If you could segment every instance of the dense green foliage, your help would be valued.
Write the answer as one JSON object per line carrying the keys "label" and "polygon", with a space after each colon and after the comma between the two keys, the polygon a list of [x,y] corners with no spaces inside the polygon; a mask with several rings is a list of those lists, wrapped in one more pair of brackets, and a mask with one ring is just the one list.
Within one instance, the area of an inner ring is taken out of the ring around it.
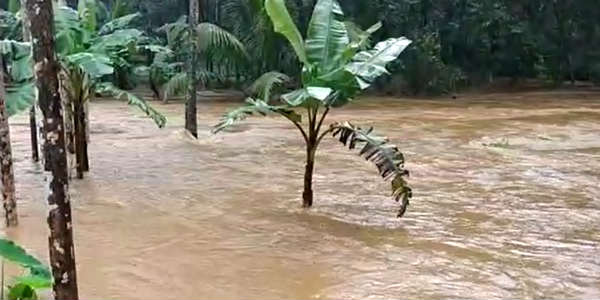
{"label": "dense green foliage", "polygon": [[[383,27],[374,37],[379,40],[403,34],[414,41],[405,56],[390,67],[391,72],[398,75],[385,78],[383,83],[390,85],[402,84],[406,93],[435,93],[451,91],[462,85],[477,85],[494,81],[500,77],[507,77],[515,81],[528,78],[539,79],[558,84],[566,80],[600,81],[600,6],[593,0],[566,1],[558,0],[530,0],[524,1],[496,0],[372,0],[368,1],[342,0],[341,4],[349,19],[363,29],[381,19]],[[254,59],[263,63],[255,75],[270,70],[278,70],[290,74],[296,65],[290,50],[274,33],[264,12],[263,1],[247,0],[203,0],[201,6],[205,19],[230,30],[247,44]],[[308,17],[316,1],[288,0],[287,5],[291,15],[302,33],[308,28]],[[169,12],[155,5],[143,4],[150,10],[149,15],[168,18]],[[165,6],[185,8],[184,1],[169,0]],[[144,1],[152,4],[158,1]]]}
{"label": "dense green foliage", "polygon": [[[600,7],[593,0],[567,1],[528,0],[518,2],[506,0],[372,0],[368,1],[342,0],[340,4],[346,13],[351,35],[381,20],[383,28],[373,35],[376,40],[402,35],[414,41],[404,57],[389,67],[391,74],[378,80],[376,87],[388,91],[414,94],[450,92],[464,86],[492,83],[499,78],[510,78],[513,83],[525,79],[537,79],[548,83],[561,84],[565,81],[585,81],[600,82],[600,21]],[[292,48],[275,32],[262,0],[200,0],[201,22],[210,23],[229,31],[246,46],[251,64],[237,62],[235,69],[226,71],[228,79],[233,72],[237,80],[247,81],[273,69],[293,76],[300,74],[300,66]],[[175,22],[182,15],[187,14],[187,0],[155,0],[141,1],[119,0],[94,0],[102,4],[96,11],[96,22],[100,23],[129,13],[140,12],[146,22],[139,22],[138,28],[151,33],[164,24]],[[285,0],[292,19],[302,33],[307,32],[310,14],[316,2],[312,0]],[[14,35],[5,25],[12,22],[2,13],[2,37]],[[214,69],[218,63],[208,66]]]}

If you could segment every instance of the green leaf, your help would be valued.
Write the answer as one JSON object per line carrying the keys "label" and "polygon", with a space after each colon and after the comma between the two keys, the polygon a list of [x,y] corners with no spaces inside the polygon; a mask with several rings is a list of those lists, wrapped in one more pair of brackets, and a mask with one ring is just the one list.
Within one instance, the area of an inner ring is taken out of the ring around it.
{"label": "green leaf", "polygon": [[97,26],[97,17],[96,19],[97,5],[96,0],[78,0],[78,12],[80,20],[82,25],[87,31],[92,32],[96,32]]}
{"label": "green leaf", "polygon": [[339,3],[335,0],[319,0],[314,9],[312,18],[309,25],[306,43],[306,50],[308,61],[313,65],[317,66],[321,74],[329,72],[337,67],[347,46],[350,42],[345,24],[341,19],[344,15]]}
{"label": "green leaf", "polygon": [[285,36],[294,49],[299,60],[306,65],[310,65],[310,62],[308,61],[303,39],[298,29],[294,23],[286,7],[284,0],[266,0],[265,5],[266,10],[274,26],[275,31]]}
{"label": "green leaf", "polygon": [[21,6],[20,5],[20,1],[18,0],[9,0],[8,3],[8,11],[14,14],[18,13],[18,10],[19,12]]}
{"label": "green leaf", "polygon": [[9,261],[17,264],[24,268],[29,269],[32,275],[40,276],[51,280],[51,275],[49,269],[40,261],[31,255],[26,252],[22,247],[9,240],[4,239],[0,239],[0,256],[5,259]]}
{"label": "green leaf", "polygon": [[324,87],[316,87],[310,86],[306,88],[307,93],[313,98],[321,101],[325,101],[332,93],[334,91],[330,88]]}
{"label": "green leaf", "polygon": [[387,138],[373,135],[373,128],[363,129],[348,122],[336,123],[332,125],[332,131],[333,137],[337,137],[339,141],[352,150],[359,146],[360,148],[359,155],[376,165],[381,176],[385,180],[391,179],[392,183],[392,195],[396,202],[401,202],[401,206],[398,213],[398,217],[402,217],[406,211],[409,201],[412,196],[412,191],[405,180],[410,174],[404,167],[404,156],[399,150],[397,146],[390,144]]}
{"label": "green leaf", "polygon": [[113,52],[117,49],[127,49],[137,42],[143,35],[142,31],[135,29],[121,29],[105,35],[100,36],[92,41],[92,45],[89,49],[90,52],[103,53],[108,53]]}
{"label": "green leaf", "polygon": [[53,281],[48,278],[43,276],[33,275],[29,275],[27,276],[23,276],[12,278],[16,285],[17,284],[24,284],[29,286],[33,288],[34,289],[44,289],[52,287],[52,282]]}
{"label": "green leaf", "polygon": [[218,124],[214,126],[212,132],[215,134],[245,119],[250,116],[257,114],[265,116],[271,113],[276,113],[281,115],[293,122],[297,123],[301,123],[301,116],[288,107],[284,106],[272,106],[263,101],[250,98],[246,99],[247,105],[236,109],[223,116]]}
{"label": "green leaf", "polygon": [[8,300],[37,300],[38,298],[36,291],[30,286],[26,284],[20,283],[9,288],[7,296]]}
{"label": "green leaf", "polygon": [[113,74],[114,70],[111,60],[108,56],[98,53],[94,53],[82,52],[67,56],[65,59],[68,63],[78,66],[92,78],[98,78],[107,75]]}
{"label": "green leaf", "polygon": [[9,82],[22,82],[33,78],[31,48],[31,44],[26,42],[20,42],[12,40],[0,40],[0,55],[3,55],[4,62],[9,72]]}
{"label": "green leaf", "polygon": [[112,20],[103,25],[100,29],[98,33],[99,35],[103,35],[111,33],[117,30],[125,29],[130,26],[133,22],[141,17],[141,13],[135,13],[133,14],[129,14]]}
{"label": "green leaf", "polygon": [[12,116],[29,109],[36,101],[36,88],[34,84],[30,82],[30,83],[15,85],[8,86],[6,89],[6,108],[9,116]]}
{"label": "green leaf", "polygon": [[299,89],[283,95],[282,94],[282,99],[289,105],[293,107],[304,106],[306,106],[308,100],[312,98],[311,97],[307,91],[306,89]]}
{"label": "green leaf", "polygon": [[[307,107],[321,104],[322,105],[326,105],[328,97],[333,93],[333,89],[326,87],[322,87],[310,86],[305,88],[296,90],[286,94],[282,95],[282,99],[289,105],[293,107],[304,106],[302,107]],[[316,102],[313,100],[318,100],[321,102]]]}
{"label": "green leaf", "polygon": [[120,89],[116,87],[110,83],[100,83],[96,89],[98,93],[106,94],[110,94],[114,96],[118,100],[126,99],[129,105],[132,105],[137,107],[153,120],[159,128],[163,128],[166,124],[167,120],[165,116],[156,110],[151,106],[143,99],[138,97],[132,93]]}
{"label": "green leaf", "polygon": [[356,54],[351,62],[346,66],[346,70],[355,75],[358,83],[361,89],[366,89],[374,82],[376,78],[388,72],[387,71],[385,66],[396,59],[411,42],[411,41],[403,37],[399,38],[391,38],[376,45],[373,50],[363,51]]}

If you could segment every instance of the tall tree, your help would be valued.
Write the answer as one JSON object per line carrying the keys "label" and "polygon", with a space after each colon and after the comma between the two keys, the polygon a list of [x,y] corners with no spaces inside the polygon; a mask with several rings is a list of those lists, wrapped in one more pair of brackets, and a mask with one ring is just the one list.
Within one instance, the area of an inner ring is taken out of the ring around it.
{"label": "tall tree", "polygon": [[68,177],[63,116],[58,77],[59,65],[56,58],[55,51],[54,29],[52,0],[26,0],[26,9],[30,22],[33,45],[32,45],[36,83],[38,91],[38,104],[43,114],[44,142],[43,148],[46,167],[49,171],[47,181],[48,187],[47,201],[49,205],[48,224],[50,230],[49,241],[49,254],[53,278],[53,291],[55,299],[61,299],[78,300],[78,294],[72,225],[72,219],[68,188]]}
{"label": "tall tree", "polygon": [[[8,113],[6,107],[6,95],[4,85],[4,78],[2,68],[0,68],[0,161],[2,184],[3,205],[5,213],[6,227],[18,226],[18,221],[16,203],[15,191],[14,174],[13,170],[10,131],[8,120]],[[4,65],[3,64],[2,56],[0,54],[0,66]]]}
{"label": "tall tree", "polygon": [[[30,136],[31,142],[32,160],[37,162],[39,159],[38,140],[38,136],[35,105],[30,109],[30,119],[29,117],[30,125]],[[26,42],[30,42],[31,38],[30,25],[26,14],[24,14],[22,19],[23,41]],[[25,0],[20,0],[21,7],[25,7]]]}
{"label": "tall tree", "polygon": [[[194,42],[191,43],[192,47],[189,58],[189,62],[187,68],[189,82],[187,99],[185,109],[185,128],[190,134],[196,138],[198,137],[197,122],[197,99],[198,83],[199,83],[197,71],[198,56],[197,53],[198,45]],[[199,21],[199,0],[190,0],[189,4],[189,27],[190,34],[191,36],[196,29]]]}

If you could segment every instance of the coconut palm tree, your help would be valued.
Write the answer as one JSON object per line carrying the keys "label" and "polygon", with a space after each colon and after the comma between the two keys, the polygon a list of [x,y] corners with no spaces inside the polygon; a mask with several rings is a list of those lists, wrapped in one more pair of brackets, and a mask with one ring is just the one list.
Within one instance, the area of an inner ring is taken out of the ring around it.
{"label": "coconut palm tree", "polygon": [[[331,135],[351,149],[360,148],[359,154],[376,165],[382,178],[391,180],[393,195],[396,201],[402,202],[397,216],[402,216],[405,212],[412,194],[405,179],[409,172],[403,167],[404,157],[397,147],[389,143],[387,138],[376,136],[371,128],[364,129],[349,122],[337,122],[326,126],[325,121],[330,110],[346,105],[362,91],[366,89],[380,76],[386,73],[385,66],[397,58],[412,41],[403,37],[390,39],[377,43],[373,49],[360,51],[365,47],[370,35],[380,27],[379,23],[351,39],[343,19],[344,15],[337,1],[333,0],[319,0],[315,6],[305,40],[293,22],[283,0],[265,0],[265,7],[276,31],[286,37],[302,64],[302,87],[296,90],[281,96],[282,105],[271,105],[268,98],[259,99],[247,98],[247,105],[230,112],[214,127],[214,132],[219,132],[252,114],[265,115],[275,113],[289,120],[300,132],[306,144],[306,163],[303,198],[303,207],[309,208],[313,205],[312,179],[317,148],[325,136]],[[308,124],[302,123],[305,117]],[[306,112],[303,117],[301,110]]]}
{"label": "coconut palm tree", "polygon": [[[190,64],[187,60],[194,54],[196,63],[193,72],[195,76],[196,86],[201,89],[206,87],[215,82],[238,81],[239,71],[247,65],[248,59],[247,51],[242,42],[229,32],[215,24],[204,22],[197,25],[193,30],[189,30],[186,16],[182,16],[175,22],[163,25],[156,31],[165,37],[165,46],[172,51],[155,53],[153,62],[150,68],[150,85],[156,96],[161,97],[165,102],[172,96],[185,94],[194,96],[196,93],[190,93]],[[192,124],[194,120],[188,120],[186,124]],[[191,114],[189,110],[185,115]]]}

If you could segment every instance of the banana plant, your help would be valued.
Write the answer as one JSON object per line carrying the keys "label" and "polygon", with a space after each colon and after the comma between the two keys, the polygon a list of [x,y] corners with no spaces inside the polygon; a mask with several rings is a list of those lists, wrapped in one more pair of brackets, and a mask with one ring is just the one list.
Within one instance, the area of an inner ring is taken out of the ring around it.
{"label": "banana plant", "polygon": [[[96,19],[90,16],[96,10],[85,5],[94,5],[96,1],[82,1],[79,12],[64,5],[55,6],[55,33],[56,47],[61,67],[59,74],[65,109],[65,130],[67,134],[67,148],[71,156],[75,153],[77,162],[77,174],[80,179],[89,167],[87,155],[87,118],[85,110],[86,105],[97,93],[125,100],[131,105],[138,107],[160,127],[165,125],[166,119],[163,115],[151,107],[147,102],[133,94],[116,87],[112,81],[122,69],[133,69],[131,58],[139,53],[150,51],[166,52],[170,50],[155,44],[139,30],[130,28],[131,22],[139,18],[139,14],[126,15],[115,19],[101,26],[96,25]],[[31,58],[30,43],[23,43],[4,39],[0,44],[0,52],[7,62],[9,79],[7,90],[7,109],[10,116],[31,106],[35,99],[35,88],[32,82],[33,78]]]}
{"label": "banana plant", "polygon": [[87,151],[87,119],[85,106],[98,91],[120,98],[125,94],[129,103],[138,107],[154,120],[159,127],[163,127],[166,122],[165,117],[149,106],[146,102],[132,94],[116,87],[106,79],[118,77],[124,71],[132,68],[130,58],[136,54],[146,50],[160,48],[156,51],[168,51],[155,45],[148,44],[149,39],[140,31],[129,27],[130,22],[138,18],[139,14],[127,15],[113,20],[105,24],[96,31],[97,26],[95,16],[95,1],[81,1],[77,12],[66,6],[59,7],[55,15],[55,19],[57,31],[57,47],[62,68],[60,73],[61,89],[66,100],[65,105],[65,112],[67,139],[67,148],[75,151],[77,177],[82,178],[84,172],[89,171],[89,165]]}
{"label": "banana plant", "polygon": [[[375,135],[372,128],[362,128],[349,122],[336,122],[326,126],[325,120],[331,110],[348,104],[363,90],[367,89],[377,78],[387,72],[385,66],[396,59],[411,41],[403,37],[390,39],[377,43],[372,49],[362,50],[367,42],[371,33],[380,27],[379,23],[351,38],[343,19],[344,14],[337,0],[319,0],[315,6],[305,41],[293,21],[283,0],[265,0],[266,10],[274,26],[275,31],[283,35],[290,43],[303,67],[301,88],[281,96],[281,104],[272,106],[267,98],[259,99],[251,98],[247,99],[247,105],[227,113],[212,131],[219,132],[251,115],[278,114],[289,120],[300,132],[306,144],[306,164],[304,182],[303,207],[307,208],[313,205],[312,179],[317,148],[325,136],[331,135],[351,150],[360,147],[359,155],[375,164],[383,178],[391,181],[393,199],[401,203],[397,217],[404,215],[413,192],[405,179],[409,173],[404,167],[404,157],[397,147],[389,142],[387,138]],[[269,95],[264,91],[261,95]]]}

